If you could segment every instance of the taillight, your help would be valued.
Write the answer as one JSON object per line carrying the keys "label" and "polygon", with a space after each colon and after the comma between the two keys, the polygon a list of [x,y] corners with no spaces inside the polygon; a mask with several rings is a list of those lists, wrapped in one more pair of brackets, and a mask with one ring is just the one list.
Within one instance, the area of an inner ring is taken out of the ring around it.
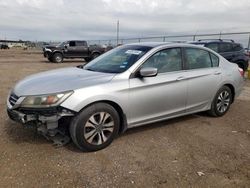
{"label": "taillight", "polygon": [[242,68],[238,68],[239,71],[241,76],[244,77],[244,72]]}

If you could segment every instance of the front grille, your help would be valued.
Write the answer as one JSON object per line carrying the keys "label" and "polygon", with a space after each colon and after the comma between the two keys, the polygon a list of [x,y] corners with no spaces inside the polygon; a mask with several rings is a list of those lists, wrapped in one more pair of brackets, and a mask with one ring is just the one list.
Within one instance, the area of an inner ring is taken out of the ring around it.
{"label": "front grille", "polygon": [[13,93],[11,93],[9,99],[9,103],[10,101],[11,106],[14,106],[16,103],[19,97]]}

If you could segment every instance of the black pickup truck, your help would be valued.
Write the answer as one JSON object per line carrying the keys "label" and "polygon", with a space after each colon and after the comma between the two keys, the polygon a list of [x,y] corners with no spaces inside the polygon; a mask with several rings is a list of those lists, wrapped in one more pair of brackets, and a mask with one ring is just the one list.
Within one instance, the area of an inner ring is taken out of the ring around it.
{"label": "black pickup truck", "polygon": [[93,59],[97,57],[106,51],[106,48],[99,45],[88,45],[86,41],[78,40],[70,40],[72,41],[67,41],[63,42],[58,45],[54,46],[50,45],[43,47],[43,51],[44,57],[49,58],[47,59],[51,62],[59,63],[62,63],[64,58],[84,58],[86,62],[88,62]]}

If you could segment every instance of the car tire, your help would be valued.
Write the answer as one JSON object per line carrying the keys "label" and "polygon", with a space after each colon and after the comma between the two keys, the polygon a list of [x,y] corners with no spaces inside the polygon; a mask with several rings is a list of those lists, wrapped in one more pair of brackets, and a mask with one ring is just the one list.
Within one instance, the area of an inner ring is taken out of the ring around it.
{"label": "car tire", "polygon": [[91,60],[92,58],[92,60],[98,57],[99,56],[101,55],[98,53],[93,53],[92,56]]}
{"label": "car tire", "polygon": [[84,58],[85,62],[89,63],[87,62],[90,62],[92,59],[90,57],[86,57]]}
{"label": "car tire", "polygon": [[58,63],[62,63],[63,61],[63,57],[61,53],[55,53],[52,58],[53,60],[53,62]]}
{"label": "car tire", "polygon": [[70,134],[73,141],[78,148],[82,151],[95,151],[103,149],[109,145],[110,145],[113,140],[118,134],[120,124],[120,120],[118,112],[110,105],[105,103],[96,103],[84,109],[71,121],[70,128]]}
{"label": "car tire", "polygon": [[231,89],[227,86],[222,86],[216,94],[214,98],[212,103],[211,108],[208,112],[208,114],[214,117],[219,117],[224,115],[229,109],[233,98]]}
{"label": "car tire", "polygon": [[53,58],[49,57],[48,60],[49,62],[53,62]]}

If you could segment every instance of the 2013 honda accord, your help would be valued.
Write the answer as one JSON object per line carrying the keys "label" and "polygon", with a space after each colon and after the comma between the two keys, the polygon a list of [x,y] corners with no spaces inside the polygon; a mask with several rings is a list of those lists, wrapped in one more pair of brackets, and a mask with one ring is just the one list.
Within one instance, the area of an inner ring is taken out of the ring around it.
{"label": "2013 honda accord", "polygon": [[44,72],[30,76],[17,83],[10,93],[7,100],[7,111],[10,118],[21,123],[36,126],[38,132],[57,143],[66,143],[71,138],[79,149],[85,151],[94,151],[102,149],[108,146],[118,134],[129,128],[151,123],[206,110],[211,116],[223,116],[243,88],[243,71],[236,64],[232,64],[215,52],[206,48],[189,44],[171,43],[140,43],[120,46],[102,55],[88,64],[81,67],[65,68]]}

